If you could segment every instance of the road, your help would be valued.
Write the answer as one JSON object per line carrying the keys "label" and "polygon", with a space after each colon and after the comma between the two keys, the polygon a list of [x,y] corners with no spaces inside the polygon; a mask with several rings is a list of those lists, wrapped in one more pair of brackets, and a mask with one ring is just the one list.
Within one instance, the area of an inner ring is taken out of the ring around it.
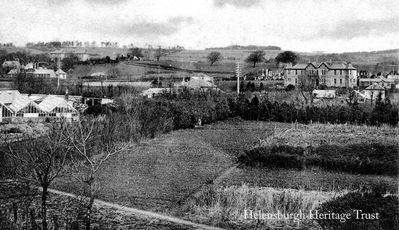
{"label": "road", "polygon": [[[185,220],[174,217],[161,214],[153,212],[128,207],[96,199],[93,204],[98,207],[113,208],[120,212],[124,214],[130,215],[143,216],[141,217],[153,218],[170,222],[191,227],[198,229],[211,230],[222,230],[222,228],[219,228],[202,224],[200,224]],[[77,196],[73,194],[60,191],[59,190],[49,189],[49,192],[52,193],[59,195],[71,197],[77,197]]]}

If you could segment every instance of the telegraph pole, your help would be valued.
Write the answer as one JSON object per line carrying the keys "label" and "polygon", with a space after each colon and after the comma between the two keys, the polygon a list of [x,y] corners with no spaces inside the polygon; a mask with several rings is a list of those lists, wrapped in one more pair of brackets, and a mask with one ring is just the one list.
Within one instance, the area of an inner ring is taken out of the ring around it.
{"label": "telegraph pole", "polygon": [[240,80],[239,82],[240,74],[240,70],[241,72],[240,68],[240,64],[238,61],[236,64],[236,68],[237,84],[237,93],[239,96],[240,90]]}

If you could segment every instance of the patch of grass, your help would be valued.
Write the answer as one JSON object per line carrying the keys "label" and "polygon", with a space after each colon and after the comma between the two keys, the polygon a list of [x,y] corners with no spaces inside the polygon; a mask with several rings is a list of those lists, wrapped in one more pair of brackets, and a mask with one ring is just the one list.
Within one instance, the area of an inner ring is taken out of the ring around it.
{"label": "patch of grass", "polygon": [[378,175],[361,175],[338,172],[332,172],[315,169],[309,169],[300,171],[295,169],[272,169],[266,168],[240,167],[233,170],[220,181],[219,184],[227,186],[232,185],[240,185],[244,183],[248,184],[250,186],[255,186],[281,188],[288,188],[310,190],[330,191],[351,190],[373,190],[376,188],[385,188],[386,192],[394,194],[398,193],[398,181],[397,177],[384,176]]}
{"label": "patch of grass", "polygon": [[255,228],[273,228],[282,226],[287,227],[315,227],[316,225],[313,221],[305,218],[301,220],[278,218],[270,218],[263,220],[259,220],[249,219],[250,211],[274,214],[300,213],[301,212],[307,214],[312,210],[318,208],[321,203],[346,193],[346,191],[342,191],[338,193],[333,193],[318,191],[309,191],[290,189],[279,189],[259,187],[249,187],[245,184],[241,186],[218,187],[212,186],[205,188],[198,193],[197,197],[189,202],[187,207],[189,211],[185,216],[190,219],[228,228]]}

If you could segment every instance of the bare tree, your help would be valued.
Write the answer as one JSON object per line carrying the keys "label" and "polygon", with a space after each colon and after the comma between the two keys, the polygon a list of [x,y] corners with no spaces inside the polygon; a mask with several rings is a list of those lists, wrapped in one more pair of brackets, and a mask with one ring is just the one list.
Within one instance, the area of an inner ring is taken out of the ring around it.
{"label": "bare tree", "polygon": [[124,141],[123,134],[119,133],[116,125],[117,123],[116,119],[102,117],[98,119],[83,119],[75,125],[68,129],[69,135],[72,145],[76,152],[76,154],[73,159],[73,171],[79,172],[75,178],[84,185],[87,199],[85,203],[85,214],[84,218],[86,229],[90,229],[93,204],[100,188],[97,180],[96,180],[98,171],[103,165],[107,161],[114,155],[128,148],[128,142]]}
{"label": "bare tree", "polygon": [[223,58],[221,53],[216,51],[209,53],[207,57],[207,59],[211,66],[215,63],[219,61]]}
{"label": "bare tree", "polygon": [[308,105],[313,106],[313,101],[314,97],[313,92],[315,88],[316,90],[316,83],[318,78],[317,74],[313,74],[309,73],[304,75],[298,76],[298,88],[305,101],[305,104]]}
{"label": "bare tree", "polygon": [[47,209],[48,189],[54,180],[61,175],[66,166],[68,157],[70,153],[71,147],[69,144],[69,140],[65,134],[65,126],[62,122],[58,124],[53,124],[51,130],[41,137],[36,138],[32,137],[27,137],[20,143],[9,143],[7,154],[9,157],[16,170],[16,179],[27,182],[32,183],[41,187],[41,207],[42,229],[47,230],[48,228],[47,215]]}
{"label": "bare tree", "polygon": [[159,62],[161,57],[166,55],[167,53],[167,51],[160,46],[159,46],[157,50],[155,52],[154,57],[156,58],[157,62]]}

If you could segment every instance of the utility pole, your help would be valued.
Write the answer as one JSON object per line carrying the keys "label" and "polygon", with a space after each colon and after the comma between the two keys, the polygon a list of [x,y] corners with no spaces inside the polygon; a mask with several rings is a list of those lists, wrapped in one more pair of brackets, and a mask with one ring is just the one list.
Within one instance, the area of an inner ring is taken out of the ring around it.
{"label": "utility pole", "polygon": [[157,87],[159,86],[160,80],[160,65],[158,65],[158,72],[157,76],[158,74],[157,82],[158,86]]}
{"label": "utility pole", "polygon": [[241,72],[240,68],[240,64],[238,61],[236,64],[236,68],[237,84],[237,93],[239,96],[240,90],[240,80],[239,82],[240,74],[240,70]]}
{"label": "utility pole", "polygon": [[[57,71],[59,71],[61,67],[61,65],[60,58],[57,58]],[[57,91],[59,89],[60,85],[60,77],[58,73],[57,79],[58,77],[57,82]]]}

